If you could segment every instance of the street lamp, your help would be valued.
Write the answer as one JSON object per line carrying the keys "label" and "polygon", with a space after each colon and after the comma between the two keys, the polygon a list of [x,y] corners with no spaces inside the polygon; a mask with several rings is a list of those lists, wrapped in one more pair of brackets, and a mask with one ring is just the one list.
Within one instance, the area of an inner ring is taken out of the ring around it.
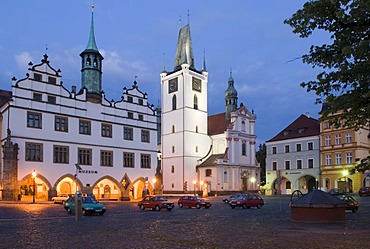
{"label": "street lamp", "polygon": [[153,192],[155,196],[155,194],[156,184],[157,180],[155,177],[153,180]]}
{"label": "street lamp", "polygon": [[343,172],[342,173],[345,179],[345,188],[344,186],[345,190],[344,188],[345,193],[347,193],[347,176],[349,172],[347,171],[349,170],[343,170]]}
{"label": "street lamp", "polygon": [[37,174],[35,170],[32,172],[33,186],[33,203],[35,203],[35,179],[37,175]]}
{"label": "street lamp", "polygon": [[195,197],[195,189],[197,181],[195,180],[193,180],[194,194]]}
{"label": "street lamp", "polygon": [[200,181],[200,189],[201,193],[200,191],[202,198],[203,196],[203,191],[202,193],[203,189],[203,186],[204,182],[202,181]]}

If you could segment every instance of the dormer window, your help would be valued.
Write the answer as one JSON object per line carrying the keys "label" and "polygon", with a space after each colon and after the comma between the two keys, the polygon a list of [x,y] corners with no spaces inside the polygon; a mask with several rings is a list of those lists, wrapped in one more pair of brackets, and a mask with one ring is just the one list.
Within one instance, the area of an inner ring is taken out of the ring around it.
{"label": "dormer window", "polygon": [[127,101],[131,103],[133,103],[133,97],[132,96],[128,96],[128,97]]}
{"label": "dormer window", "polygon": [[304,132],[306,130],[304,128],[300,128],[299,130],[298,128],[298,133],[300,134]]}
{"label": "dormer window", "polygon": [[285,136],[289,135],[289,131],[284,131],[283,134]]}
{"label": "dormer window", "polygon": [[42,82],[42,75],[37,73],[34,73],[34,79],[35,81],[39,81]]}
{"label": "dormer window", "polygon": [[139,105],[143,105],[143,99],[138,99],[138,103]]}
{"label": "dormer window", "polygon": [[54,77],[49,76],[48,79],[48,83],[50,84],[54,84],[55,86],[56,82],[56,78]]}

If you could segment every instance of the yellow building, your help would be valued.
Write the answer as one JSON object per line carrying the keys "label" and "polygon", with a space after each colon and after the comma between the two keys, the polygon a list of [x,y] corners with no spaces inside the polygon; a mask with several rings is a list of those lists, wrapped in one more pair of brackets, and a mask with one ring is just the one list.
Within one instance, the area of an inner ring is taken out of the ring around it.
{"label": "yellow building", "polygon": [[365,129],[364,128],[357,130],[340,127],[339,129],[330,124],[328,120],[321,120],[320,125],[320,137],[321,169],[321,185],[323,190],[327,191],[333,188],[339,188],[344,190],[347,192],[357,192],[360,187],[369,185],[370,178],[363,174],[353,170],[357,163],[356,158],[364,158],[369,155],[370,145],[370,133],[369,128]]}

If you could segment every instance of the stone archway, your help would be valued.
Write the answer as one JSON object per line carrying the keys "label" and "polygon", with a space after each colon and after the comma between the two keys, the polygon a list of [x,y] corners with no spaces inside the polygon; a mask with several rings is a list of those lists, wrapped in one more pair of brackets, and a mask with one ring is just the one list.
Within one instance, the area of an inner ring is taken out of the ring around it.
{"label": "stone archway", "polygon": [[61,194],[76,194],[74,193],[78,190],[82,190],[82,183],[77,177],[77,186],[76,184],[76,180],[74,175],[70,174],[66,174],[58,178],[53,187],[54,193],[55,191],[54,195]]}
{"label": "stone archway", "polygon": [[298,188],[303,194],[307,194],[309,192],[318,188],[318,182],[316,178],[311,175],[304,175],[298,179]]}
{"label": "stone archway", "polygon": [[149,181],[142,177],[141,177],[137,179],[130,185],[130,197],[133,199],[140,199],[149,194],[153,194],[153,187]]}
{"label": "stone archway", "polygon": [[96,181],[92,187],[93,187],[93,193],[97,199],[116,200],[121,200],[122,198],[123,187],[122,184],[112,177],[107,175],[100,178]]}
{"label": "stone archway", "polygon": [[28,174],[22,178],[19,182],[19,187],[20,185],[19,191],[21,195],[20,196],[21,200],[31,201],[34,196],[35,200],[50,200],[52,196],[50,196],[49,192],[52,188],[52,187],[50,183],[43,175],[39,174],[38,175],[36,171],[36,176],[37,177],[33,178],[32,173]]}

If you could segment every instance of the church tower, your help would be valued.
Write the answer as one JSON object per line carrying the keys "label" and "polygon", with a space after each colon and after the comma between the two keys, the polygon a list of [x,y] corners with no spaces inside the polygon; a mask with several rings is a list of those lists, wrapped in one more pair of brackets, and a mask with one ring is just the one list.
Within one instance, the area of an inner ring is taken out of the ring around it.
{"label": "church tower", "polygon": [[81,78],[82,88],[87,88],[87,99],[92,102],[97,103],[101,103],[102,81],[102,63],[103,57],[100,53],[98,49],[95,41],[94,28],[94,6],[92,6],[91,24],[90,29],[90,34],[87,46],[85,50],[80,54],[82,61]]}
{"label": "church tower", "polygon": [[162,157],[163,185],[165,193],[181,193],[192,192],[200,189],[196,168],[200,159],[207,155],[211,148],[211,140],[207,133],[207,94],[208,72],[205,71],[205,61],[202,70],[197,70],[195,67],[191,36],[189,23],[181,28],[179,32],[174,68],[172,72],[163,71],[160,75],[161,79],[162,107],[162,140],[161,147]]}
{"label": "church tower", "polygon": [[231,117],[231,112],[237,110],[237,95],[238,95],[236,90],[234,87],[234,80],[232,76],[232,72],[230,70],[230,76],[228,80],[228,87],[225,92],[225,108],[226,108],[225,112],[225,116],[226,120],[230,121]]}

